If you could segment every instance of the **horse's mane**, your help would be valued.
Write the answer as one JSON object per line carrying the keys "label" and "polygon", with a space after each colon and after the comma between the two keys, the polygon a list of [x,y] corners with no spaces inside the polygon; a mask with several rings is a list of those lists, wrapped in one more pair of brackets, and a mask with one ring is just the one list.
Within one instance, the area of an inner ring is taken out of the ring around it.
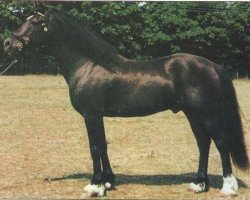
{"label": "horse's mane", "polygon": [[97,35],[95,31],[83,22],[79,20],[74,17],[67,14],[53,9],[49,11],[50,17],[50,24],[59,32],[60,36],[58,34],[59,39],[63,39],[65,43],[69,45],[77,50],[84,55],[91,59],[98,64],[100,64],[106,67],[111,67],[115,65],[119,60],[119,55],[116,49],[109,43],[103,39],[98,35]]}

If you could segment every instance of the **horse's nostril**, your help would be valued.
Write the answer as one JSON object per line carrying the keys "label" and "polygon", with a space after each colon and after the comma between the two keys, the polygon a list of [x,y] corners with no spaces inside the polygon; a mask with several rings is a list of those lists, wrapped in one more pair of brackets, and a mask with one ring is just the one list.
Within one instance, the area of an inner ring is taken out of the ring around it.
{"label": "horse's nostril", "polygon": [[4,46],[7,47],[11,46],[11,43],[9,39],[6,39],[4,42]]}

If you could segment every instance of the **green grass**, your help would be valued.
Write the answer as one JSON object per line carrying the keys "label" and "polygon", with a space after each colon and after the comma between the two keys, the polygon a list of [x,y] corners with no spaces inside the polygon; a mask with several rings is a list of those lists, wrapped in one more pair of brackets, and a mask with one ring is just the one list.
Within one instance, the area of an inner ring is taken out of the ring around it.
{"label": "green grass", "polygon": [[[78,198],[82,195],[84,186],[89,183],[92,172],[92,163],[89,151],[86,129],[81,116],[73,110],[69,100],[67,85],[61,76],[0,76],[0,194],[0,198]],[[170,110],[155,115],[139,118],[105,118],[106,133],[109,147],[109,155],[113,169],[117,176],[117,190],[107,192],[107,198],[134,198],[193,199],[214,199],[219,198],[219,190],[222,186],[221,167],[219,155],[213,144],[210,152],[209,169],[211,188],[209,192],[201,194],[193,194],[186,191],[188,185],[197,170],[198,162],[198,149],[193,134],[183,113],[173,114]],[[234,81],[242,111],[245,117],[243,121],[246,133],[246,141],[249,147],[250,119],[250,81],[246,80]],[[250,191],[247,187],[250,183],[249,175],[234,169],[234,174],[239,178],[240,188],[238,192],[238,199],[250,199]]]}

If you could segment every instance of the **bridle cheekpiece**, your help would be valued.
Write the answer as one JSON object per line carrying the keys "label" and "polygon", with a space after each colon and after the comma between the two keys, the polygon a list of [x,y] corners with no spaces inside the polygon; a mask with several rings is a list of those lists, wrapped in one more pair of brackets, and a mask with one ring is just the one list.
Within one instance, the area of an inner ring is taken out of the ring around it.
{"label": "bridle cheekpiece", "polygon": [[[27,46],[30,40],[30,37],[28,36],[20,37],[14,34],[12,34],[13,37],[20,41],[21,42],[18,42],[16,46],[19,51],[21,51],[23,48],[25,44]],[[41,25],[42,27],[44,32],[47,32],[48,30],[47,26],[45,22],[44,21]],[[42,17],[45,18],[45,15],[40,12],[36,12],[35,10],[34,14],[37,14]],[[31,18],[35,16],[33,15],[32,15],[28,17],[27,20],[27,21],[31,19]]]}

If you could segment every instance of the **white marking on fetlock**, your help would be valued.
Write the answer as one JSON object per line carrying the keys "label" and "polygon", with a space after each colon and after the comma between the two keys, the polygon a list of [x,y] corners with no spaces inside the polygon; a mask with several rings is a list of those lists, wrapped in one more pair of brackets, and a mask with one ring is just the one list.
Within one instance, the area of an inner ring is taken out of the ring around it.
{"label": "white marking on fetlock", "polygon": [[236,191],[238,190],[238,185],[237,180],[231,173],[229,176],[225,177],[223,177],[223,186],[221,190],[221,195],[225,196],[236,195]]}
{"label": "white marking on fetlock", "polygon": [[188,192],[189,191],[193,191],[191,192],[199,193],[205,191],[205,183],[200,183],[196,184],[192,182],[189,184]]}
{"label": "white marking on fetlock", "polygon": [[89,184],[85,186],[84,189],[85,194],[82,196],[86,198],[95,197],[97,196],[100,197],[105,195],[105,190],[106,190],[104,185],[102,184],[97,185],[93,184]]}
{"label": "white marking on fetlock", "polygon": [[106,190],[109,190],[111,187],[111,183],[107,182],[104,184]]}

